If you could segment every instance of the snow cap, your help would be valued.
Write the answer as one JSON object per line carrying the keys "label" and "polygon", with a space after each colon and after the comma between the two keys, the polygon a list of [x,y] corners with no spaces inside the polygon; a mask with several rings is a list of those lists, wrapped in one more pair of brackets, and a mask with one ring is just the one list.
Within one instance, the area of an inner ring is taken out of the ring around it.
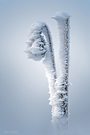
{"label": "snow cap", "polygon": [[52,19],[54,19],[58,21],[63,21],[69,19],[71,17],[66,13],[62,13],[62,14],[58,12],[57,12],[55,16],[52,16]]}

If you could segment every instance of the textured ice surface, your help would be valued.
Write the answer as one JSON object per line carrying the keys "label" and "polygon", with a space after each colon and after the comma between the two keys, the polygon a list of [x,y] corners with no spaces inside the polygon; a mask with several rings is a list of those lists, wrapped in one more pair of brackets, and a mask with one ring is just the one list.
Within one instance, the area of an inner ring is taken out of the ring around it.
{"label": "textured ice surface", "polygon": [[[52,107],[51,114],[52,112],[52,121],[57,121],[61,119],[61,118],[66,119],[66,118],[68,115],[68,76],[69,58],[69,16],[68,16],[65,14],[61,16],[57,15],[53,18],[58,22],[58,25],[60,44],[58,47],[57,54],[58,52],[58,56],[56,60],[58,67],[55,67],[55,63],[54,52],[51,38],[49,29],[45,23],[38,23],[32,26],[32,27],[29,40],[28,39],[28,44],[27,51],[29,58],[31,58],[35,60],[42,60],[42,62],[44,66],[46,74],[46,76],[48,80],[49,87],[49,91],[50,97],[49,96],[50,103],[49,103]],[[59,68],[59,73],[58,71],[56,76],[56,69]]]}
{"label": "textured ice surface", "polygon": [[27,51],[29,58],[31,58],[35,60],[42,60],[42,64],[43,63],[46,74],[47,80],[48,78],[49,89],[50,99],[49,97],[50,103],[51,107],[52,105],[52,111],[53,109],[53,104],[51,104],[54,96],[55,90],[56,73],[54,58],[52,43],[52,42],[49,30],[46,24],[44,23],[38,23],[34,25],[33,26],[31,30],[30,37],[28,41],[28,45],[26,53]]}
{"label": "textured ice surface", "polygon": [[61,118],[65,116],[66,118],[68,115],[68,76],[69,60],[69,16],[65,14],[64,13],[61,17],[59,14],[56,14],[56,16],[52,17],[57,21],[59,33],[60,46],[59,44],[57,52],[58,54],[57,53],[58,57],[58,61],[57,59],[58,64],[57,64],[59,69],[57,74],[56,85],[55,84],[56,91],[54,99],[56,102],[56,110],[53,111],[55,111],[53,115],[54,117]]}

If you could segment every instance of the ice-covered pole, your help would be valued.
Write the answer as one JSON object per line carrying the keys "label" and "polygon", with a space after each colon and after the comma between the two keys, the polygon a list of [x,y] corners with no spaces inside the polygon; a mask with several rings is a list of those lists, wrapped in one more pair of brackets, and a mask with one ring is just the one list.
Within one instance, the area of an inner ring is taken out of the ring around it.
{"label": "ice-covered pole", "polygon": [[57,74],[56,87],[56,91],[55,95],[56,105],[55,103],[56,108],[55,112],[53,116],[54,117],[53,119],[57,120],[61,121],[59,120],[66,119],[64,120],[68,119],[68,83],[69,67],[69,27],[70,29],[69,22],[69,16],[67,14],[63,14],[61,15],[57,14],[52,18],[55,19],[57,21],[59,34],[59,43],[57,53],[57,60],[59,69]]}

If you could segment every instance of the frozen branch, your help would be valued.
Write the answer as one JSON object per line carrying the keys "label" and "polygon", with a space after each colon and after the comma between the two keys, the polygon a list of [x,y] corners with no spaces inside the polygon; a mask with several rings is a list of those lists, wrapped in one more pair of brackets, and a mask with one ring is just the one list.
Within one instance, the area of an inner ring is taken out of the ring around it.
{"label": "frozen branch", "polygon": [[26,52],[28,53],[29,58],[31,58],[35,60],[41,60],[44,66],[47,78],[48,79],[49,89],[50,99],[49,97],[50,103],[50,104],[52,107],[52,112],[53,110],[53,103],[52,105],[54,95],[55,93],[55,89],[56,73],[55,64],[53,51],[52,42],[49,30],[46,24],[44,23],[39,23],[35,25],[34,25],[32,29],[30,34],[30,38],[28,42],[28,47]]}

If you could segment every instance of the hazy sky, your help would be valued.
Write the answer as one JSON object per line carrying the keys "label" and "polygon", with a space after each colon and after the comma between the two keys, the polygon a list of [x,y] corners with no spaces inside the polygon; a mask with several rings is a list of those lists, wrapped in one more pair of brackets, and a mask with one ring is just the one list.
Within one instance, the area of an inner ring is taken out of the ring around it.
{"label": "hazy sky", "polygon": [[62,12],[66,12],[71,15],[70,24],[70,74],[69,79],[72,84],[69,88],[69,102],[70,113],[69,128],[70,132],[69,135],[89,135],[90,133],[90,90],[90,72],[89,68],[90,66],[89,62],[90,38],[90,0],[30,0],[0,0],[0,135],[51,135],[51,114],[50,109],[48,98],[49,98],[48,91],[48,85],[47,81],[42,64],[40,62],[36,62],[28,59],[24,51],[26,47],[26,42],[30,29],[31,24],[38,21],[43,21],[47,23],[50,29],[54,44],[54,48],[58,41],[58,32],[56,22],[50,18],[58,11]]}

